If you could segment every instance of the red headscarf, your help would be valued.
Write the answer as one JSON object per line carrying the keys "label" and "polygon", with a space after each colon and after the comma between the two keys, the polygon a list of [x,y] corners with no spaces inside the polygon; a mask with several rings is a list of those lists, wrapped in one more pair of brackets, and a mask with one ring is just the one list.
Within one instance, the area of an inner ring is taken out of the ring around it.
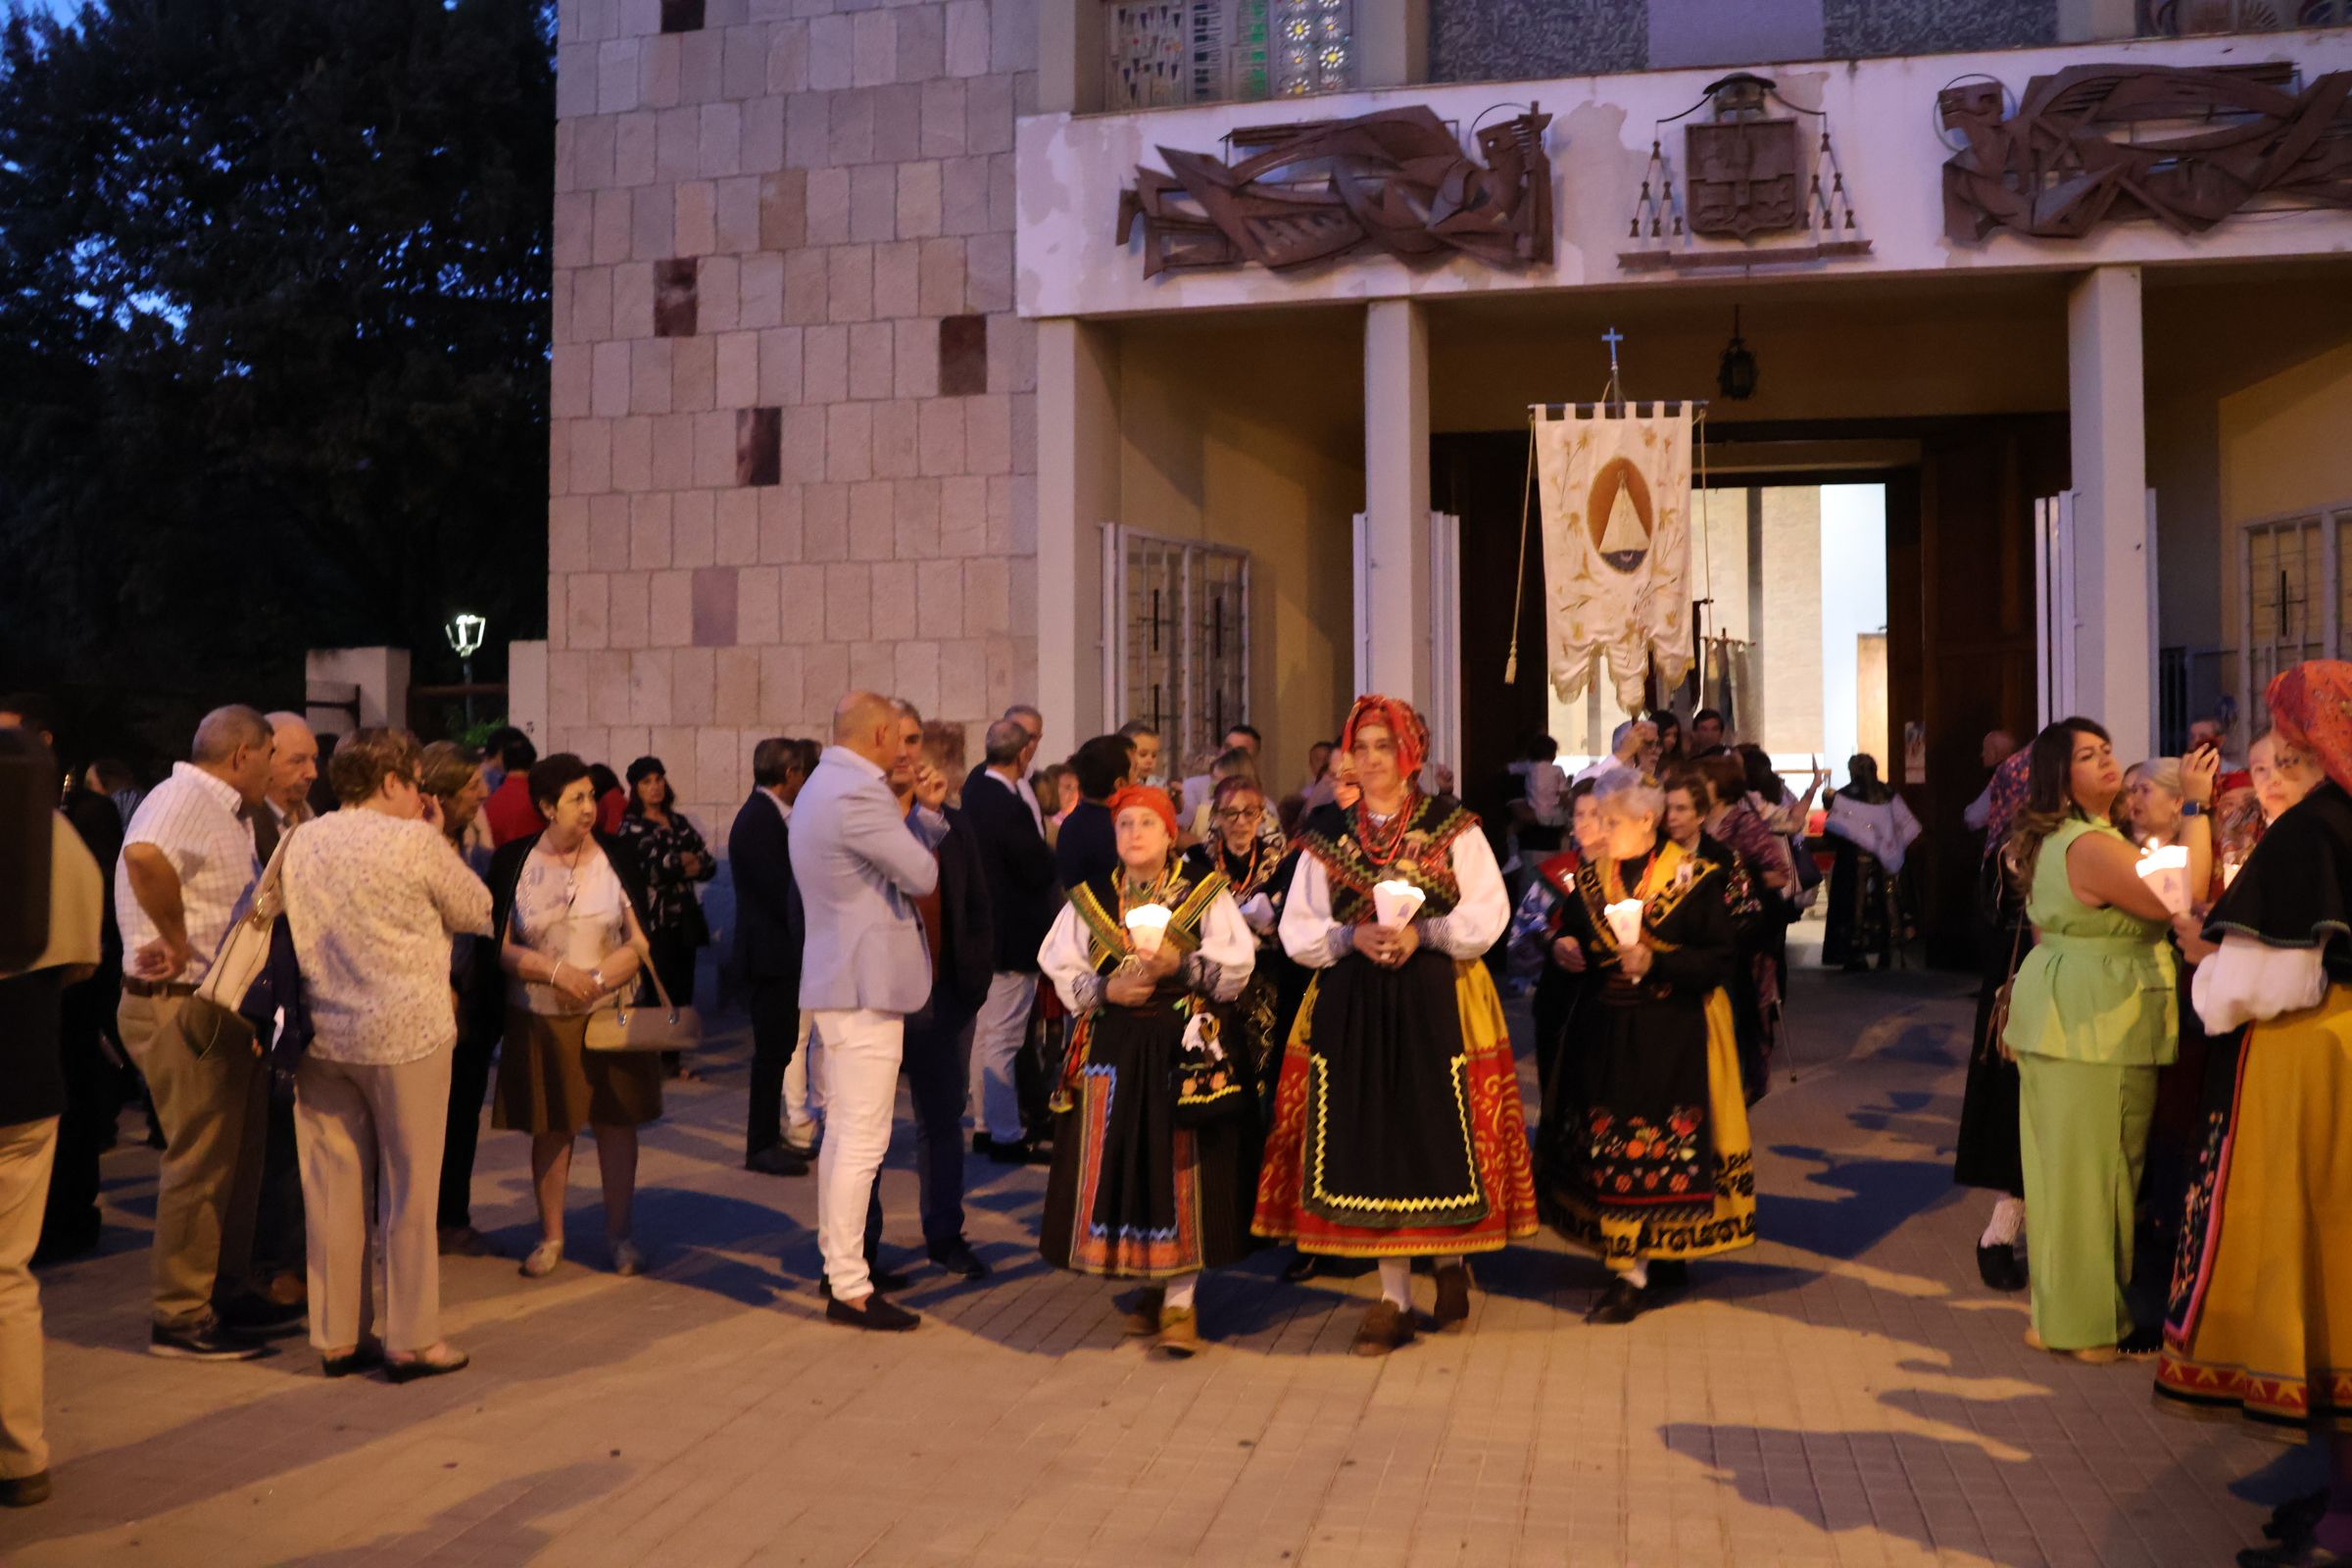
{"label": "red headscarf", "polygon": [[2352,790],[2352,662],[2323,660],[2301,662],[2275,677],[2268,688],[2267,701],[2275,727],[2288,743],[2312,755],[2337,786]]}
{"label": "red headscarf", "polygon": [[1400,772],[1407,783],[1416,782],[1426,760],[1429,741],[1427,725],[1406,702],[1377,694],[1358,696],[1344,725],[1340,741],[1341,750],[1352,752],[1359,727],[1368,724],[1384,725],[1391,732],[1397,754]]}
{"label": "red headscarf", "polygon": [[1144,808],[1154,811],[1164,822],[1172,841],[1178,834],[1177,814],[1172,800],[1165,791],[1152,786],[1130,784],[1115,792],[1107,801],[1107,808],[1114,820],[1124,810],[1135,808]]}

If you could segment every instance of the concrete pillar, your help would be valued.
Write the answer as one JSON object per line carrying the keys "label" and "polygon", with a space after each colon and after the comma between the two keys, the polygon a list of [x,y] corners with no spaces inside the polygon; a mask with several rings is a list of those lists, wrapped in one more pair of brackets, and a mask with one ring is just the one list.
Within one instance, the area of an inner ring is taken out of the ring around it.
{"label": "concrete pillar", "polygon": [[1061,318],[1038,321],[1038,624],[1039,706],[1057,757],[1109,727],[1103,689],[1103,571],[1102,523],[1118,519],[1120,435],[1117,403],[1117,344],[1108,327]]}
{"label": "concrete pillar", "polygon": [[1103,107],[1105,59],[1104,18],[1108,8],[1103,0],[1041,0],[1038,6],[1039,65],[1037,113],[1097,113]]}
{"label": "concrete pillar", "polygon": [[2117,757],[2130,762],[2151,755],[2154,735],[2154,611],[2149,557],[2140,270],[2136,267],[2113,266],[2097,268],[2078,280],[2068,300],[2069,367],[2077,606],[2076,706],[2109,728]]}
{"label": "concrete pillar", "polygon": [[1366,536],[1368,562],[1358,565],[1367,578],[1368,661],[1371,690],[1407,699],[1426,713],[1431,698],[1430,510],[1428,339],[1426,312],[1416,301],[1377,301],[1367,308],[1365,348]]}
{"label": "concrete pillar", "polygon": [[1429,0],[1358,0],[1355,15],[1355,36],[1357,48],[1357,87],[1374,88],[1418,84],[1428,81]]}

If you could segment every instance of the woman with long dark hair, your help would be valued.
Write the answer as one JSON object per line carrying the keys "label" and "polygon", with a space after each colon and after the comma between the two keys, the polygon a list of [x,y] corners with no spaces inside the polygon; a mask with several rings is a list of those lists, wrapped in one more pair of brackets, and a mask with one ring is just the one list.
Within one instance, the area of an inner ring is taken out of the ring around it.
{"label": "woman with long dark hair", "polygon": [[1955,1149],[1954,1183],[1997,1194],[1977,1247],[1978,1273],[1987,1288],[2012,1294],[2025,1289],[2028,1278],[2015,1250],[2026,1229],[2025,1181],[2020,1146],[2019,1070],[1999,1039],[2000,1028],[1995,1016],[2001,991],[2034,940],[2025,914],[2023,893],[2006,864],[2010,828],[2027,796],[2031,752],[2021,749],[2000,764],[1987,790],[1986,840],[1979,870],[1979,914],[1984,928],[1980,990]]}
{"label": "woman with long dark hair", "polygon": [[2026,890],[2025,908],[2038,939],[2019,967],[2003,1041],[2020,1069],[2022,1161],[2027,1204],[2035,1224],[2028,1344],[2094,1363],[2155,1352],[2155,1336],[2135,1331],[2124,1294],[2132,1270],[2135,1202],[2160,1068],[2177,1054],[2177,966],[2166,934],[2172,916],[2159,894],[2137,875],[2137,851],[2115,825],[2124,780],[2104,728],[2088,718],[2069,717],[2046,727],[2032,744],[2026,801],[2015,816],[2009,854]]}
{"label": "woman with long dark hair", "polygon": [[[626,772],[628,795],[616,836],[633,851],[649,890],[647,936],[655,969],[672,1003],[683,1007],[693,1003],[697,952],[711,941],[710,928],[694,888],[712,879],[716,864],[701,835],[676,805],[662,759],[648,755],[633,761]],[[663,1068],[670,1078],[699,1079],[677,1053],[662,1053]]]}

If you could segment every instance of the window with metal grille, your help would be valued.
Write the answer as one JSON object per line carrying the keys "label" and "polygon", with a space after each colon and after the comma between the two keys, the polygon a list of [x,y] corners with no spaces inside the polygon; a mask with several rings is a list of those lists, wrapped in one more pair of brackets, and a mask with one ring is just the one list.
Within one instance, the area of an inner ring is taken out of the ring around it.
{"label": "window with metal grille", "polygon": [[2347,545],[2352,543],[2352,500],[2309,513],[2255,521],[2242,528],[2240,626],[2241,711],[2262,717],[2252,734],[2269,724],[2265,695],[2271,678],[2304,660],[2342,657],[2344,627],[2352,617],[2352,586],[2342,569]]}
{"label": "window with metal grille", "polygon": [[1152,723],[1162,735],[1163,771],[1180,778],[1218,745],[1229,726],[1249,719],[1249,558],[1247,552],[1163,538],[1109,524],[1104,533],[1110,589],[1106,613],[1105,689],[1113,724],[1139,719]]}

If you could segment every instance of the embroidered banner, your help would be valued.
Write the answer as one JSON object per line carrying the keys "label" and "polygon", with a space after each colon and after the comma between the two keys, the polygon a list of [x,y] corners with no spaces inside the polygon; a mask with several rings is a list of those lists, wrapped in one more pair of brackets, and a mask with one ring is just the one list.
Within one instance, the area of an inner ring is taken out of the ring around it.
{"label": "embroidered banner", "polygon": [[1689,575],[1692,419],[1690,405],[1631,405],[1612,417],[1597,406],[1538,407],[1533,414],[1542,513],[1551,680],[1563,702],[1581,697],[1604,654],[1619,706],[1630,713],[1642,710],[1648,659],[1668,686],[1683,680],[1691,662]]}

